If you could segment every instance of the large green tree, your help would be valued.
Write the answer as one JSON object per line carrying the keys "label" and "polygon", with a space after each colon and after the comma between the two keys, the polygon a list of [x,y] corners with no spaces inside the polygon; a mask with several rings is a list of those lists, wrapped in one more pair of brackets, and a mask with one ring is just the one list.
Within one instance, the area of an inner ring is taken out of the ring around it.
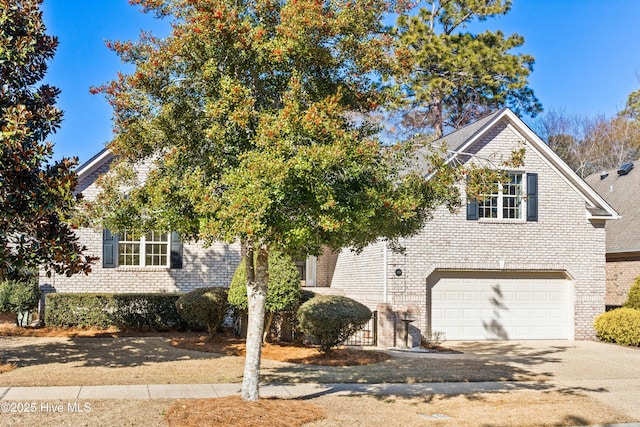
{"label": "large green tree", "polygon": [[410,100],[402,117],[402,125],[416,131],[435,133],[436,137],[440,137],[445,129],[456,129],[474,121],[488,112],[507,106],[520,115],[524,113],[534,115],[541,111],[541,105],[528,86],[528,77],[532,69],[534,57],[524,54],[511,53],[524,44],[524,38],[516,33],[506,37],[501,31],[488,31],[478,34],[463,32],[469,24],[507,13],[511,6],[511,0],[427,0],[418,13],[413,15],[402,14],[398,20],[399,41],[397,47],[399,69],[395,79],[405,87]]}
{"label": "large green tree", "polygon": [[48,272],[70,275],[79,272],[89,272],[92,258],[81,255],[86,248],[80,245],[71,227],[66,221],[73,213],[76,199],[72,192],[78,179],[73,169],[77,160],[68,159],[52,162],[53,148],[45,139],[59,127],[63,113],[55,105],[59,90],[50,86],[37,84],[44,78],[47,68],[47,61],[53,57],[58,39],[47,35],[39,7],[43,0],[0,0],[0,279],[15,279],[26,271],[32,271],[40,266]]}
{"label": "large green tree", "polygon": [[[404,5],[386,0],[251,0],[136,0],[145,10],[172,20],[173,32],[162,40],[144,32],[138,41],[108,43],[126,61],[137,69],[94,91],[105,93],[114,109],[115,137],[110,147],[119,156],[110,174],[103,176],[103,191],[91,213],[112,230],[177,230],[187,239],[241,241],[246,268],[249,322],[242,398],[258,400],[259,365],[268,278],[268,257],[271,249],[294,255],[318,254],[323,244],[335,249],[345,247],[362,248],[382,237],[393,239],[415,233],[430,216],[433,209],[442,203],[457,207],[458,199],[454,178],[441,159],[433,158],[433,178],[427,181],[421,173],[408,171],[403,164],[410,148],[399,145],[385,150],[375,136],[377,129],[359,118],[392,99],[376,85],[393,67],[393,37],[382,23],[383,14],[391,10],[404,11]],[[134,166],[142,161],[152,165],[150,173],[140,176]]]}

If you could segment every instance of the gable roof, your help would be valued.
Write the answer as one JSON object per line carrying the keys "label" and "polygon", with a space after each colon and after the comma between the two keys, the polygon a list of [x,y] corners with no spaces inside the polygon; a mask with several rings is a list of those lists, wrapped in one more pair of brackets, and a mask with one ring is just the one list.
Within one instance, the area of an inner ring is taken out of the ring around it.
{"label": "gable roof", "polygon": [[584,199],[588,219],[592,220],[599,219],[616,219],[621,218],[615,209],[580,177],[554,152],[514,113],[508,108],[503,108],[434,141],[431,145],[438,146],[446,145],[450,153],[448,163],[462,160],[464,163],[473,153],[467,152],[472,145],[482,138],[498,124],[504,122],[520,135],[526,144],[527,149],[534,149],[546,162],[554,170]]}
{"label": "gable roof", "polygon": [[585,181],[622,215],[622,219],[606,225],[607,253],[611,254],[617,253],[640,252],[640,160],[632,163],[635,167],[626,174],[619,175],[616,169],[593,174],[585,178]]}
{"label": "gable roof", "polygon": [[[527,146],[537,151],[547,162],[585,201],[588,219],[616,219],[620,218],[615,209],[581,178],[536,135],[517,115],[507,108],[503,108],[453,132],[433,142],[434,146],[446,144],[452,153],[447,162],[452,162],[463,156],[468,156],[466,150],[500,122],[505,121],[516,132],[521,135]],[[105,148],[76,170],[80,181],[114,156],[108,148]]]}
{"label": "gable roof", "polygon": [[444,136],[433,142],[434,145],[439,146],[444,143],[446,143],[448,148],[453,151],[457,151],[471,139],[475,140],[474,136],[479,132],[483,131],[488,123],[493,122],[495,118],[501,115],[508,108],[504,108],[493,113],[487,115],[474,122],[460,128]]}
{"label": "gable roof", "polygon": [[75,170],[78,176],[78,180],[81,181],[102,165],[107,161],[114,157],[109,149],[106,147],[99,152],[81,165]]}

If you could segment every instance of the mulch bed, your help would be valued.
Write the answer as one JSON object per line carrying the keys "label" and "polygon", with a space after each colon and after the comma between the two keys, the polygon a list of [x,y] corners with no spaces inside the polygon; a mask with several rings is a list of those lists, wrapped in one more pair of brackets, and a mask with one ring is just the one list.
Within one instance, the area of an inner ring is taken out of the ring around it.
{"label": "mulch bed", "polygon": [[[293,363],[328,366],[352,366],[365,365],[382,362],[391,358],[388,354],[377,351],[343,347],[334,349],[324,355],[315,347],[289,344],[265,343],[262,348],[262,358]],[[245,340],[223,336],[216,337],[212,340],[205,336],[180,336],[171,339],[171,345],[183,349],[236,356],[245,356]]]}
{"label": "mulch bed", "polygon": [[219,426],[250,427],[264,425],[275,427],[295,427],[326,418],[323,410],[317,406],[300,400],[262,399],[258,401],[245,401],[236,396],[211,399],[193,399],[176,401],[168,410],[165,419],[169,426]]}

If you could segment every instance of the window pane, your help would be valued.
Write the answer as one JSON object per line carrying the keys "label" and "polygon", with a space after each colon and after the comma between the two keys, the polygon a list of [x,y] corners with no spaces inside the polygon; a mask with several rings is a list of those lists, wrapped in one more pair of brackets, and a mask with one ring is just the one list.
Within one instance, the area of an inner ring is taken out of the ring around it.
{"label": "window pane", "polygon": [[140,243],[120,243],[118,246],[118,261],[119,265],[130,266],[135,266],[139,265]]}
{"label": "window pane", "polygon": [[522,174],[514,174],[510,176],[510,182],[504,184],[503,189],[503,201],[502,205],[503,209],[503,218],[510,219],[517,219],[521,218],[522,192]]}
{"label": "window pane", "polygon": [[151,266],[163,266],[167,265],[167,244],[161,243],[152,243],[154,244],[147,243],[145,246],[145,250],[146,254],[145,259],[146,265]]}
{"label": "window pane", "polygon": [[166,233],[160,233],[153,231],[151,232],[146,234],[144,239],[148,242],[167,242],[168,240],[168,234]]}
{"label": "window pane", "polygon": [[491,193],[486,195],[479,200],[479,218],[506,219],[517,219],[521,218],[522,212],[522,194],[523,188],[522,184],[523,174],[510,174],[507,182],[500,184],[498,183],[492,188]]}
{"label": "window pane", "polygon": [[497,208],[498,204],[498,196],[489,196],[479,201],[479,218],[497,218],[498,210]]}

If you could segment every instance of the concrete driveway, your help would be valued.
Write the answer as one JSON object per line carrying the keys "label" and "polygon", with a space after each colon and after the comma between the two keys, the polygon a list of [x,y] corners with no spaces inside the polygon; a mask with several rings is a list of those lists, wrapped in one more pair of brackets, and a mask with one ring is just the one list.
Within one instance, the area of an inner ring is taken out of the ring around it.
{"label": "concrete driveway", "polygon": [[533,341],[446,342],[445,346],[461,351],[468,357],[475,357],[507,362],[532,372],[545,374],[550,377],[555,388],[564,392],[586,394],[612,407],[617,408],[640,421],[640,348],[624,347],[605,343],[589,341],[542,341]]}

